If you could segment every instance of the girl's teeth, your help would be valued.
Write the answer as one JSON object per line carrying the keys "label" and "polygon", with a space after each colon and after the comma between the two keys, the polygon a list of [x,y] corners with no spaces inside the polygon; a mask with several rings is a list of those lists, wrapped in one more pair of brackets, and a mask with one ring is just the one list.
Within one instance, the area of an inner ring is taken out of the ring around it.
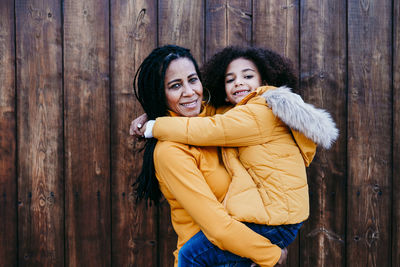
{"label": "girl's teeth", "polygon": [[235,92],[234,95],[243,94],[250,92],[247,90],[245,91]]}

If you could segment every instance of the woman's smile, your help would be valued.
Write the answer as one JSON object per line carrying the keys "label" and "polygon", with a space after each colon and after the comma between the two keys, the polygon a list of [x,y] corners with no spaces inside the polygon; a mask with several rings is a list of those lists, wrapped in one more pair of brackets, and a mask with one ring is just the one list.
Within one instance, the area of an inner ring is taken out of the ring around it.
{"label": "woman's smile", "polygon": [[191,102],[181,103],[181,105],[187,108],[195,108],[197,107],[198,99],[192,101]]}

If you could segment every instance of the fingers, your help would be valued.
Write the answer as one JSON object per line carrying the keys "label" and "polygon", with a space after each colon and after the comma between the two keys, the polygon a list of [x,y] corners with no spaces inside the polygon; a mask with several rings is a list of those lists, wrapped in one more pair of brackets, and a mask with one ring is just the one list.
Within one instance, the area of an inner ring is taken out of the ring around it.
{"label": "fingers", "polygon": [[138,137],[142,137],[144,132],[143,126],[147,121],[148,119],[146,114],[142,114],[131,122],[130,128],[129,130],[129,134]]}
{"label": "fingers", "polygon": [[288,252],[286,248],[284,248],[282,252],[283,252],[283,256],[282,259],[281,264],[285,264],[287,259]]}
{"label": "fingers", "polygon": [[141,137],[144,137],[144,134],[146,130],[146,126],[147,122],[145,123],[143,124],[145,125],[140,124],[140,123],[137,125],[138,129],[139,132]]}
{"label": "fingers", "polygon": [[137,137],[141,137],[142,136],[141,129],[141,123],[139,123],[136,120],[132,121],[132,122],[130,126],[129,134]]}
{"label": "fingers", "polygon": [[283,248],[282,250],[281,248],[281,256],[279,260],[275,266],[281,266],[281,265],[286,263],[288,251],[287,252],[287,248]]}

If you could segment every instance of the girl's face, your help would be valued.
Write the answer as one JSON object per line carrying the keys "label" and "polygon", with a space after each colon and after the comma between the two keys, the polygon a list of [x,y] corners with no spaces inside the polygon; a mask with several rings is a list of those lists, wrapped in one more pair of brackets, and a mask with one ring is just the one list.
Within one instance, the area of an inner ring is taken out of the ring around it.
{"label": "girl's face", "polygon": [[188,117],[196,116],[200,113],[203,94],[203,89],[202,84],[200,81],[194,65],[190,59],[186,58],[179,58],[172,61],[167,68],[164,81],[164,85],[168,108],[174,112],[181,116]]}
{"label": "girl's face", "polygon": [[235,104],[239,103],[246,95],[253,91],[257,88],[261,86],[261,76],[257,68],[253,62],[244,58],[237,58],[230,63],[227,68],[225,76],[225,89],[227,97],[225,101]]}

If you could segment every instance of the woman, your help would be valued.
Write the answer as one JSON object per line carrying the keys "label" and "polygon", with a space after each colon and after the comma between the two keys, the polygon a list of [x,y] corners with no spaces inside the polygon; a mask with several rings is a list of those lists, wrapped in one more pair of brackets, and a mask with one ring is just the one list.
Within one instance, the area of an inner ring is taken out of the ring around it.
{"label": "woman", "polygon": [[[165,141],[151,139],[146,142],[142,170],[137,181],[137,193],[139,198],[153,201],[157,203],[161,197],[160,190],[170,204],[172,223],[178,237],[177,249],[174,253],[176,266],[178,250],[192,237],[201,230],[210,241],[220,249],[230,251],[219,254],[221,264],[232,263],[243,264],[235,266],[249,266],[253,262],[261,266],[272,266],[276,264],[283,254],[281,249],[266,238],[254,232],[244,224],[230,217],[221,203],[224,198],[230,184],[231,178],[220,159],[217,147],[197,147]],[[200,73],[198,67],[189,50],[176,46],[169,45],[155,49],[143,62],[135,76],[134,86],[137,97],[149,119],[155,119],[162,116],[182,116],[189,117],[210,115],[208,110],[202,107],[203,88],[199,77]]]}

